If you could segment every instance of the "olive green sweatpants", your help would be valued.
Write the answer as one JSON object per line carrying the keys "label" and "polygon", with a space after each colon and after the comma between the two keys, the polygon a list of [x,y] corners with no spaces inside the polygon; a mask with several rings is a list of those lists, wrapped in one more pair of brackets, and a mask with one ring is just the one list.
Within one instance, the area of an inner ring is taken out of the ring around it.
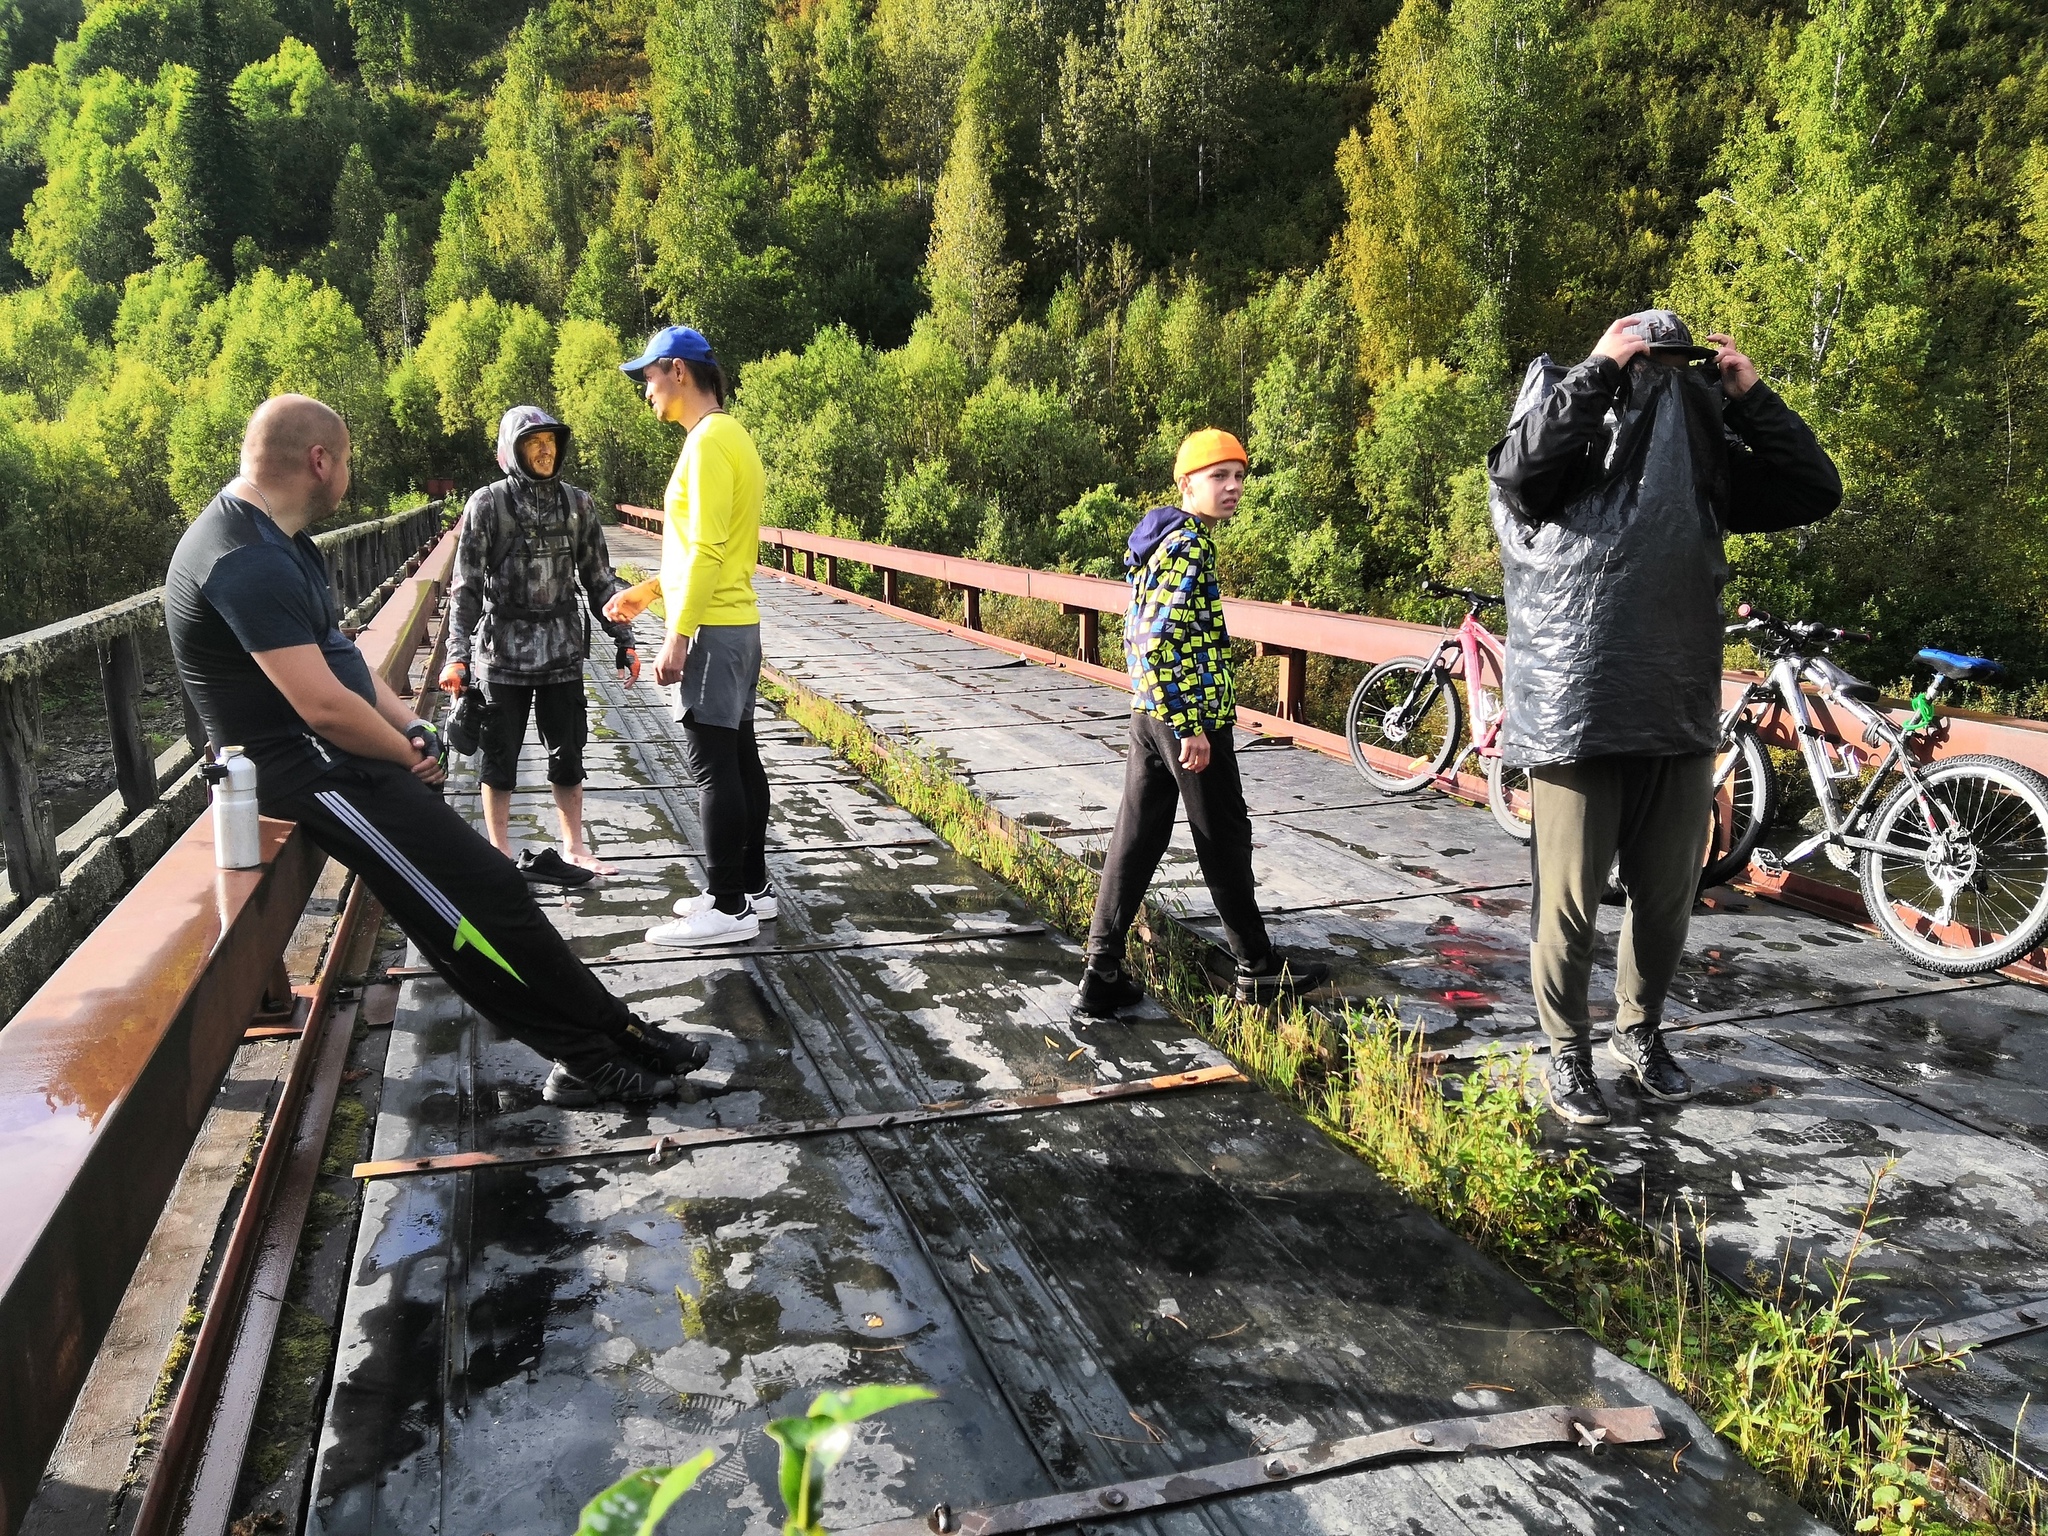
{"label": "olive green sweatpants", "polygon": [[1712,799],[1713,756],[1705,754],[1667,757],[1604,757],[1531,769],[1533,841],[1532,980],[1540,1024],[1556,1051],[1590,1039],[1587,996],[1596,935],[1596,915],[1617,855],[1628,902],[1618,947],[1615,1028],[1660,1022],[1665,998],[1683,950],[1705,853]]}

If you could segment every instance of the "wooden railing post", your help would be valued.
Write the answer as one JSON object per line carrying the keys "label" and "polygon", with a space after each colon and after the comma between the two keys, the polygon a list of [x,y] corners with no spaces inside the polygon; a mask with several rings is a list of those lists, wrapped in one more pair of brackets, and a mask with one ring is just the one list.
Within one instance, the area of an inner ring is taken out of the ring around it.
{"label": "wooden railing post", "polygon": [[899,573],[892,569],[884,568],[881,573],[884,603],[893,606],[900,606],[899,597]]}
{"label": "wooden railing post", "polygon": [[1276,701],[1276,713],[1283,719],[1290,721],[1302,720],[1305,687],[1306,653],[1297,649],[1276,649],[1273,653],[1277,658]]}
{"label": "wooden railing post", "polygon": [[840,586],[838,567],[838,561],[836,556],[826,555],[826,568],[825,585],[833,587]]}
{"label": "wooden railing post", "polygon": [[117,787],[127,814],[134,815],[153,805],[157,794],[155,766],[143,732],[139,711],[141,680],[137,643],[133,631],[113,637],[100,648],[99,658]]}
{"label": "wooden railing post", "polygon": [[981,606],[980,607],[981,589],[970,586],[960,586],[955,589],[964,593],[964,624],[967,629],[978,631],[982,629]]}
{"label": "wooden railing post", "polygon": [[1078,617],[1077,659],[1092,665],[1100,665],[1100,614],[1098,610],[1084,606],[1062,604],[1062,612]]}
{"label": "wooden railing post", "polygon": [[804,550],[803,554],[805,579],[815,581],[816,577],[816,561],[815,552],[810,550]]}
{"label": "wooden railing post", "polygon": [[51,812],[41,790],[36,760],[42,737],[38,679],[25,677],[0,683],[0,823],[10,879],[17,896],[25,899],[50,894],[58,888],[59,870]]}

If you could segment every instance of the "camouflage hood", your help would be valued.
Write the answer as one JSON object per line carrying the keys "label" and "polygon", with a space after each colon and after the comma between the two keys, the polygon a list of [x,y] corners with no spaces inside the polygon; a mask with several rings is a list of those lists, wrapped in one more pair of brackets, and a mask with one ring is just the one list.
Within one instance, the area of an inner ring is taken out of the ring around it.
{"label": "camouflage hood", "polygon": [[[558,478],[566,462],[571,435],[569,428],[536,405],[518,405],[507,410],[500,419],[497,437],[497,461],[506,474],[524,485],[549,483]],[[543,479],[532,475],[519,460],[516,446],[521,439],[543,431],[552,432],[557,436],[557,456],[555,473]]]}

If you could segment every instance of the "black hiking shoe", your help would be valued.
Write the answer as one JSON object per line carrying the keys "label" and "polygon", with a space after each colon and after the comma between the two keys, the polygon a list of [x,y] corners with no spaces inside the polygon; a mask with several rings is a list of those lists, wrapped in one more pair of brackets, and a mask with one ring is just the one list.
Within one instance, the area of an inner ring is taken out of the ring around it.
{"label": "black hiking shoe", "polygon": [[1694,1089],[1690,1078],[1674,1059],[1659,1029],[1654,1024],[1626,1031],[1616,1030],[1609,1036],[1608,1052],[1650,1097],[1666,1103],[1684,1102],[1692,1096]]}
{"label": "black hiking shoe", "polygon": [[1110,1020],[1123,1010],[1135,1007],[1144,1001],[1146,994],[1144,986],[1120,964],[1102,971],[1091,963],[1084,972],[1072,1005],[1073,1012],[1091,1019]]}
{"label": "black hiking shoe", "polygon": [[671,1077],[650,1072],[622,1055],[578,1074],[559,1061],[554,1064],[543,1088],[543,1099],[552,1106],[585,1108],[607,1101],[636,1106],[674,1097],[678,1087]]}
{"label": "black hiking shoe", "polygon": [[517,861],[520,872],[529,882],[553,884],[574,888],[589,884],[596,877],[593,871],[569,862],[554,848],[550,847],[537,852],[530,848],[522,850]]}
{"label": "black hiking shoe", "polygon": [[710,1058],[710,1048],[701,1041],[671,1034],[643,1020],[636,1018],[616,1041],[622,1053],[629,1059],[659,1076],[678,1079],[705,1066]]}
{"label": "black hiking shoe", "polygon": [[1609,1123],[1610,1115],[1592,1066],[1590,1049],[1554,1053],[1546,1080],[1552,1110],[1563,1120],[1574,1125],[1603,1125]]}
{"label": "black hiking shoe", "polygon": [[1235,970],[1233,996],[1240,1004],[1259,1005],[1275,1002],[1285,995],[1298,995],[1312,992],[1327,982],[1330,974],[1328,965],[1291,958],[1274,949],[1258,964],[1249,966],[1241,962]]}

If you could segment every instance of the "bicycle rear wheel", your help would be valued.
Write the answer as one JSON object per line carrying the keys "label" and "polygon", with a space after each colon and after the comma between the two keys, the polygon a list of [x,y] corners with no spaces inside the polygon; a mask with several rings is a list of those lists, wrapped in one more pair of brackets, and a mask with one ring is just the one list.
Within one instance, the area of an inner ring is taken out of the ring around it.
{"label": "bicycle rear wheel", "polygon": [[1501,757],[1495,756],[1487,761],[1488,805],[1498,825],[1517,840],[1528,843],[1533,835],[1530,780],[1526,769],[1505,766]]}
{"label": "bicycle rear wheel", "polygon": [[1990,756],[1964,756],[1939,762],[1920,773],[1924,791],[1904,782],[1879,808],[1867,837],[1900,852],[1865,851],[1860,880],[1867,908],[1883,934],[1916,963],[1947,975],[1966,975],[2008,965],[2033,949],[2048,930],[2048,780],[2020,765]]}
{"label": "bicycle rear wheel", "polygon": [[[1346,713],[1346,737],[1353,763],[1367,780],[1388,792],[1403,793],[1419,789],[1443,772],[1452,759],[1462,732],[1462,703],[1447,674],[1423,658],[1409,657],[1387,661],[1370,671],[1355,690]],[[1375,761],[1368,748],[1390,756]]]}
{"label": "bicycle rear wheel", "polygon": [[1716,789],[1705,861],[1700,883],[1702,889],[1722,883],[1747,868],[1750,856],[1775,818],[1779,787],[1767,755],[1753,726],[1747,721],[1739,721],[1716,755]]}

